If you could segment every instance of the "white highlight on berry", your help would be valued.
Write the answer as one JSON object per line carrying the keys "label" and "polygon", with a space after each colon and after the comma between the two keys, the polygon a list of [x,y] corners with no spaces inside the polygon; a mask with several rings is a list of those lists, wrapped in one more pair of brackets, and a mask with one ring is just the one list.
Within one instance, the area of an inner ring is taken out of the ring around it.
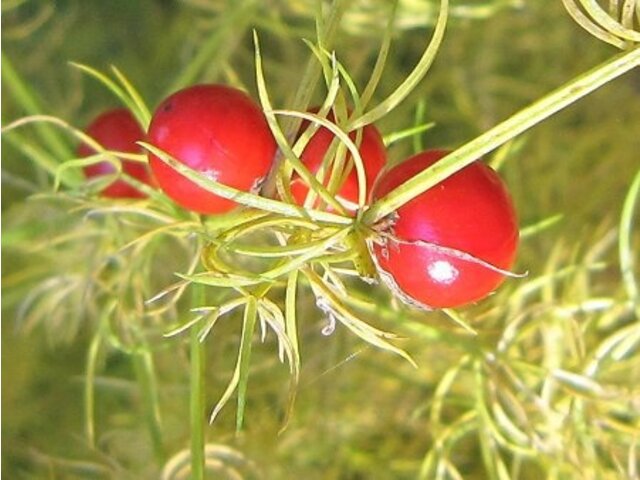
{"label": "white highlight on berry", "polygon": [[427,269],[429,275],[432,279],[438,283],[448,285],[452,283],[456,280],[459,275],[459,271],[449,262],[444,260],[439,260],[430,264]]}

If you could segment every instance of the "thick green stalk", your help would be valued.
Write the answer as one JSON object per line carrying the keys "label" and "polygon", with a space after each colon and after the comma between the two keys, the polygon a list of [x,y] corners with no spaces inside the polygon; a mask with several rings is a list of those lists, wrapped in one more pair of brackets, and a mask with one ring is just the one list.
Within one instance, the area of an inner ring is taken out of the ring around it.
{"label": "thick green stalk", "polygon": [[[204,435],[205,421],[204,414],[205,410],[204,399],[204,373],[205,351],[204,343],[200,341],[199,334],[199,329],[192,327],[190,335],[190,413],[191,447],[191,480],[201,480],[205,478],[205,440]],[[202,296],[203,289],[201,285],[194,285],[194,305],[202,304],[199,300]]]}
{"label": "thick green stalk", "polygon": [[365,223],[371,225],[393,212],[406,203],[442,181],[462,168],[561,110],[616,78],[640,65],[640,46],[618,55],[551,93],[453,152],[431,167],[407,181],[373,204],[363,217]]}

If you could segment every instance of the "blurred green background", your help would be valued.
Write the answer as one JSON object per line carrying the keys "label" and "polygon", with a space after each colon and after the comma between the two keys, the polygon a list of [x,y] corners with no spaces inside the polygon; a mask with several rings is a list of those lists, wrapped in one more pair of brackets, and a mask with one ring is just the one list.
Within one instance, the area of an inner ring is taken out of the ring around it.
{"label": "blurred green background", "polygon": [[[555,348],[557,366],[579,373],[604,339],[639,320],[623,308],[626,303],[616,252],[616,229],[626,194],[640,165],[640,71],[633,71],[521,136],[506,155],[500,170],[514,196],[523,228],[559,214],[562,220],[523,241],[516,270],[530,272],[527,280],[511,280],[486,304],[460,312],[482,335],[476,342],[463,334],[441,313],[398,313],[396,319],[370,318],[407,337],[402,343],[421,366],[416,370],[398,358],[366,347],[342,329],[327,338],[320,334],[325,319],[309,305],[300,317],[304,372],[290,428],[278,436],[289,383],[286,370],[276,362],[273,341],[254,347],[245,432],[234,436],[232,404],[206,433],[208,441],[233,447],[262,472],[262,478],[355,479],[416,478],[426,454],[433,450],[437,436],[429,416],[440,380],[464,356],[492,352],[507,324],[540,309],[513,357],[532,366],[545,366]],[[153,108],[167,93],[187,83],[220,81],[255,90],[252,28],[260,35],[267,81],[274,105],[285,109],[310,54],[301,39],[314,39],[314,1],[118,0],[70,1],[6,0],[2,5],[3,54],[41,101],[42,113],[54,115],[81,129],[100,110],[119,104],[110,92],[69,65],[70,60],[106,71],[110,64],[118,65]],[[3,248],[2,395],[2,466],[7,478],[158,478],[160,465],[154,463],[149,442],[140,419],[144,414],[126,355],[114,351],[103,359],[96,412],[101,434],[97,449],[89,448],[83,437],[82,394],[86,354],[92,331],[84,327],[71,341],[59,342],[45,324],[23,332],[13,322],[30,285],[20,282],[20,272],[29,267],[29,258],[13,240]],[[458,147],[541,96],[616,54],[615,49],[596,40],[576,25],[556,0],[455,2],[444,44],[428,76],[407,100],[378,124],[384,135],[412,127],[418,102],[424,104],[426,120],[437,124],[423,136],[427,147]],[[519,458],[513,451],[496,447],[513,478],[618,478],[638,439],[640,356],[637,345],[599,379],[621,394],[618,431],[579,435],[580,428],[590,429],[600,414],[610,416],[609,404],[585,403],[582,420],[572,416],[556,429],[558,445]],[[367,82],[382,37],[385,2],[353,1],[333,46],[361,89]],[[157,355],[167,448],[171,456],[188,447],[188,358],[174,338]],[[418,24],[397,30],[375,103],[391,92],[415,65],[430,37],[436,4],[417,0],[401,2],[400,16]],[[32,193],[50,189],[51,183],[11,142],[3,140],[2,177],[3,237],[18,223]],[[214,405],[232,371],[238,332],[235,324],[227,321],[209,341],[207,405]],[[479,374],[470,368],[455,381],[438,429],[453,428],[480,386],[475,375],[487,375],[488,391],[501,385],[488,370]],[[443,455],[468,479],[490,478],[479,440],[462,434],[459,444]],[[4,125],[26,114],[3,79],[2,116]],[[577,264],[576,270],[529,296],[522,293],[524,285]],[[411,153],[411,141],[403,141],[389,149],[390,162],[398,162]],[[551,431],[523,399],[533,430]],[[529,387],[542,389],[544,374],[532,367]],[[581,305],[601,299],[611,300],[608,308],[579,310]],[[632,235],[636,253],[639,239],[636,221]],[[570,390],[558,403],[576,402]],[[313,101],[322,101],[324,90],[318,87]],[[28,140],[33,132],[27,128],[21,132]],[[244,465],[246,478],[252,478],[251,469]]]}

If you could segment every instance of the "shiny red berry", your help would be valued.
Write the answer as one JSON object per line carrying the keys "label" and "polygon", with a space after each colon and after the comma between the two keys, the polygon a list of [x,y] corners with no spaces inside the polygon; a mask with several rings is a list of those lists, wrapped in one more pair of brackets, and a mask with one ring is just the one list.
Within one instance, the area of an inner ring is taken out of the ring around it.
{"label": "shiny red berry", "polygon": [[[504,279],[503,271],[511,267],[515,257],[519,235],[515,211],[508,191],[496,172],[477,160],[399,208],[385,244],[374,244],[373,252],[384,280],[404,299],[430,308],[457,307],[482,299],[492,292]],[[436,162],[449,152],[439,150],[419,153],[384,174],[374,188],[373,197],[378,199]]]}
{"label": "shiny red berry", "polygon": [[[108,150],[129,153],[141,153],[141,148],[135,143],[144,139],[144,132],[132,114],[126,109],[120,108],[107,111],[98,116],[84,131],[95,140],[104,148]],[[101,192],[103,196],[113,198],[143,198],[147,196],[121,179],[117,179]],[[147,165],[129,160],[121,160],[122,171],[132,177],[150,186],[154,183]],[[100,162],[84,168],[85,175],[89,178],[115,173],[116,169],[110,162]],[[78,148],[77,153],[79,157],[88,157],[98,152],[83,142]]]}
{"label": "shiny red berry", "polygon": [[[260,107],[245,93],[237,89],[221,85],[196,85],[177,92],[163,101],[154,113],[148,132],[149,142],[172,156],[179,161],[209,178],[225,185],[244,191],[256,191],[270,169],[276,150],[276,144]],[[204,214],[224,213],[235,207],[236,203],[218,196],[201,188],[155,156],[150,154],[150,165],[162,190],[177,203],[187,209]]]}
{"label": "shiny red berry", "polygon": [[[359,151],[362,158],[366,177],[367,197],[369,197],[375,180],[386,163],[386,150],[381,135],[375,126],[367,125],[362,130],[362,136]],[[309,140],[300,157],[302,161],[311,173],[315,174],[321,166],[325,156],[336,136],[328,128],[321,127]],[[351,164],[350,171],[336,195],[337,200],[350,211],[354,211],[357,207],[359,190],[356,169]],[[298,205],[303,205],[309,189],[306,183],[296,175],[292,178],[291,192]],[[324,176],[325,181],[322,183],[326,186],[331,176],[331,172],[326,172]],[[355,130],[348,135],[354,142],[357,138]],[[347,165],[352,163],[350,154],[347,154]],[[327,118],[333,122],[334,118],[330,113]],[[301,130],[307,129],[306,121]],[[309,111],[317,112],[317,108]]]}

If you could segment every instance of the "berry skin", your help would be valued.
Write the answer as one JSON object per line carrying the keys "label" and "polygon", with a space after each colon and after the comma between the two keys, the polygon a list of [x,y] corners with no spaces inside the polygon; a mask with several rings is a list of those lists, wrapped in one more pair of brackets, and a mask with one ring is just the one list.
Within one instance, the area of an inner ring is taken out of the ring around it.
{"label": "berry skin", "polygon": [[[247,192],[256,190],[269,171],[276,151],[276,144],[263,113],[257,104],[244,92],[227,86],[206,84],[192,86],[175,93],[161,103],[154,114],[148,132],[149,142],[172,156],[179,161],[209,178],[228,186]],[[151,168],[162,190],[177,203],[187,209],[204,214],[224,213],[234,208],[236,203],[207,191],[192,182],[154,155],[149,154]]]}
{"label": "berry skin", "polygon": [[[108,150],[130,153],[140,153],[141,149],[135,142],[143,140],[145,136],[143,130],[129,111],[123,108],[118,108],[107,111],[98,116],[84,131],[95,140],[104,148]],[[103,196],[111,198],[146,198],[145,194],[118,178],[101,192]],[[132,177],[149,185],[153,185],[154,183],[147,165],[129,160],[121,160],[122,171]],[[114,173],[117,169],[108,162],[100,162],[89,166],[84,167],[84,173],[89,178]],[[82,157],[87,157],[97,153],[93,148],[83,143],[77,148],[77,156]]]}
{"label": "berry skin", "polygon": [[[380,172],[386,163],[386,150],[381,135],[375,126],[367,125],[362,130],[362,136],[359,151],[363,161],[366,177],[367,194],[370,195],[374,183]],[[322,164],[325,155],[335,137],[333,133],[322,126],[310,139],[300,156],[301,160],[314,176]],[[349,211],[354,212],[357,207],[359,190],[356,170],[354,165],[342,185],[338,190],[336,198]],[[306,183],[296,175],[292,178],[291,192],[297,204],[303,206],[309,188]],[[331,176],[331,172],[326,172],[322,183],[326,186]],[[356,139],[356,132],[351,132],[349,136],[354,142]],[[306,121],[301,128],[301,132],[307,128],[308,124]],[[331,112],[327,118],[331,121],[335,121]],[[347,153],[347,161],[351,164],[351,155]],[[315,108],[311,112],[315,113],[319,110]]]}
{"label": "berry skin", "polygon": [[[508,190],[494,170],[477,160],[399,208],[387,245],[374,244],[372,250],[383,279],[405,300],[428,308],[445,308],[462,306],[486,297],[504,280],[504,274],[491,267],[505,270],[513,266],[519,235],[515,211]],[[383,174],[374,188],[373,199],[379,199],[404,182],[427,168],[446,155],[448,151],[434,150],[420,153]]]}

